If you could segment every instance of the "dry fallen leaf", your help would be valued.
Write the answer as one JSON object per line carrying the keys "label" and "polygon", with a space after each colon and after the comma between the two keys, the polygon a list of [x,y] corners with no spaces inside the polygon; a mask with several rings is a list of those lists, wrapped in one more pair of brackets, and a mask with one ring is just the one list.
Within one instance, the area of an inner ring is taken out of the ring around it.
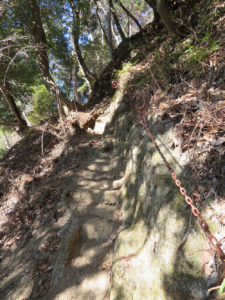
{"label": "dry fallen leaf", "polygon": [[54,267],[53,265],[52,265],[48,267],[47,270],[48,271],[52,270]]}
{"label": "dry fallen leaf", "polygon": [[220,137],[214,142],[214,146],[217,146],[225,142],[225,136],[221,137]]}
{"label": "dry fallen leaf", "polygon": [[42,265],[41,267],[39,267],[40,270],[44,270],[48,268],[48,265],[44,264],[46,265]]}

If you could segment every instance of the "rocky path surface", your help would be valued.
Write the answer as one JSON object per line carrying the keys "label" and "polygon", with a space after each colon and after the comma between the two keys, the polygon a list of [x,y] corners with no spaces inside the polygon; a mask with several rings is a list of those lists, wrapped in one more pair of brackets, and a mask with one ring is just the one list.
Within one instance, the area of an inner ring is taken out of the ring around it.
{"label": "rocky path surface", "polygon": [[[1,218],[2,229],[1,234],[3,241],[1,252],[0,285],[0,299],[10,300],[41,299],[49,300],[76,299],[104,300],[110,298],[111,270],[115,240],[120,230],[122,216],[119,203],[120,191],[117,185],[113,184],[114,177],[109,173],[111,153],[103,151],[101,140],[105,121],[96,123],[98,132],[77,133],[65,144],[59,149],[56,145],[49,154],[45,156],[45,164],[51,165],[52,170],[42,168],[41,178],[39,184],[39,192],[37,193],[38,182],[29,189],[33,192],[29,205],[30,213],[36,209],[34,220],[30,221],[29,227],[12,226],[12,219]],[[5,205],[16,205],[15,194],[10,194],[2,205],[2,210]],[[16,215],[16,210],[14,206],[8,215]],[[35,175],[31,178],[32,182],[36,182]],[[25,170],[29,173],[29,165]],[[6,231],[8,235],[4,238]]]}
{"label": "rocky path surface", "polygon": [[[101,152],[100,146],[90,146],[87,153],[80,162],[80,171],[75,183],[68,187],[68,194],[65,195],[67,204],[68,220],[70,225],[63,230],[64,237],[56,261],[56,267],[53,272],[53,283],[52,292],[45,295],[44,299],[105,299],[109,299],[111,265],[112,261],[114,244],[119,226],[121,222],[121,214],[118,199],[120,191],[112,189],[112,182],[108,178],[108,167],[110,163],[110,156]],[[94,137],[89,134],[89,138]]]}

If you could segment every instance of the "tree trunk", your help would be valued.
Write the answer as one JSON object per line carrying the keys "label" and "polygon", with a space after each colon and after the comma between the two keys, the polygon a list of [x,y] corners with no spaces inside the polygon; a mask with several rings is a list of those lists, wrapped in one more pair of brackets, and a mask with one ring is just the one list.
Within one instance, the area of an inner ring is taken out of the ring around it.
{"label": "tree trunk", "polygon": [[109,7],[108,10],[106,14],[107,30],[108,39],[109,43],[109,48],[110,58],[112,58],[113,54],[113,46],[112,35],[111,20],[111,11]]}
{"label": "tree trunk", "polygon": [[[116,0],[116,1],[121,7],[125,12],[136,24],[140,30],[141,32],[142,28],[142,27],[138,21],[126,8],[120,1],[121,0]],[[129,29],[128,30],[128,37],[129,35]],[[129,24],[128,27],[129,28]]]}
{"label": "tree trunk", "polygon": [[115,11],[113,5],[112,0],[109,0],[109,4],[114,20],[118,31],[124,44],[126,45],[127,44],[127,40],[120,25],[120,24]]}
{"label": "tree trunk", "polygon": [[[39,6],[37,4],[36,0],[31,0],[31,6],[34,18],[34,25],[32,29],[32,33],[34,37],[35,41],[36,49],[36,56],[38,64],[38,68],[41,75],[44,83],[47,89],[56,101],[57,97],[57,87],[49,72],[49,61],[47,51],[47,47],[46,36],[43,28],[41,19]],[[63,105],[64,114],[67,115],[69,110],[73,110],[73,104],[65,99],[61,93],[59,95],[61,102]]]}
{"label": "tree trunk", "polygon": [[74,66],[73,72],[74,78],[73,77],[74,92],[78,103],[81,104],[81,96],[80,92],[77,91],[77,81],[76,70]]}
{"label": "tree trunk", "polygon": [[60,93],[58,85],[58,82],[57,85],[57,91],[56,89],[57,97],[57,101],[59,113],[61,123],[62,121],[63,123],[63,110],[61,101],[60,97]]}
{"label": "tree trunk", "polygon": [[113,38],[113,40],[116,48],[119,44],[119,40],[114,30],[113,21],[111,18],[111,26]]}
{"label": "tree trunk", "polygon": [[131,28],[130,23],[130,19],[128,15],[128,38],[131,36],[130,31]]}
{"label": "tree trunk", "polygon": [[[113,38],[112,41],[111,47],[114,49],[113,45],[115,42],[115,46],[118,46],[119,45],[119,41],[118,38],[115,33],[113,25],[113,21],[111,17],[111,29]],[[100,7],[106,16],[106,12],[104,8],[101,3],[101,2],[98,1],[98,3]],[[105,33],[104,30],[104,29],[101,24],[101,22],[99,16],[98,16],[100,23],[101,28],[102,28],[104,33]],[[98,10],[98,6],[96,0],[94,0],[97,7],[97,11]],[[107,36],[106,38],[106,39],[109,44],[108,38],[107,40]]]}
{"label": "tree trunk", "polygon": [[68,88],[67,99],[70,100],[70,85],[71,79],[71,75],[69,75],[68,82]]}
{"label": "tree trunk", "polygon": [[25,119],[28,126],[32,126],[27,117],[26,116],[25,112],[23,111],[22,110],[22,114],[24,118]]}
{"label": "tree trunk", "polygon": [[79,45],[80,26],[80,17],[79,10],[73,2],[72,0],[69,0],[73,13],[74,21],[75,27],[74,25],[73,33],[74,45],[79,65],[86,80],[87,81],[89,82],[89,88],[90,86],[90,82],[98,78],[97,77],[97,76],[91,73],[88,68],[83,58]]}
{"label": "tree trunk", "polygon": [[91,91],[91,87],[90,82],[85,76],[84,71],[81,66],[77,55],[74,42],[74,38],[72,32],[73,31],[71,27],[69,27],[69,31],[70,39],[72,47],[72,55],[74,58],[75,59],[76,59],[80,68],[85,80],[86,81],[89,88],[90,93]]}
{"label": "tree trunk", "polygon": [[90,82],[93,80],[95,80],[97,77],[89,71],[85,62],[82,56],[79,46],[79,41],[78,43],[79,37],[80,36],[75,33],[74,36],[74,43],[75,49],[79,64],[86,79]]}
{"label": "tree trunk", "polygon": [[8,150],[9,148],[10,150],[11,146],[7,137],[5,133],[3,133],[3,136],[5,144]]}
{"label": "tree trunk", "polygon": [[[97,51],[93,49],[94,53],[95,52],[99,65],[99,68],[102,72],[103,68],[103,64],[101,60]],[[93,36],[90,32],[90,35],[91,41],[94,41]]]}
{"label": "tree trunk", "polygon": [[22,128],[26,128],[28,127],[26,122],[22,117],[20,112],[16,105],[14,98],[11,92],[9,83],[6,80],[5,85],[5,87],[0,86],[0,90],[1,90],[7,101],[10,106],[12,111],[18,122],[18,126]]}
{"label": "tree trunk", "polygon": [[[109,43],[111,42],[109,41],[104,29],[102,25],[101,20],[98,14],[98,12],[99,8],[96,0],[94,0],[96,7],[96,14],[99,21],[99,24],[101,28],[102,32],[102,33],[104,36],[109,46],[109,48],[112,48],[113,50],[113,43]],[[106,16],[106,13],[104,9],[101,5],[101,4],[100,2],[100,6],[102,10],[105,14]],[[112,28],[112,22],[111,24],[111,30]]]}
{"label": "tree trunk", "polygon": [[168,31],[171,36],[174,36],[177,31],[177,29],[175,23],[171,20],[167,6],[165,0],[157,0],[157,9],[163,21],[163,22],[167,28]]}
{"label": "tree trunk", "polygon": [[76,111],[77,113],[78,109],[76,103],[77,101],[80,105],[81,103],[81,98],[80,94],[77,90],[77,84],[76,71],[75,66],[73,70],[72,70],[73,86],[74,102]]}

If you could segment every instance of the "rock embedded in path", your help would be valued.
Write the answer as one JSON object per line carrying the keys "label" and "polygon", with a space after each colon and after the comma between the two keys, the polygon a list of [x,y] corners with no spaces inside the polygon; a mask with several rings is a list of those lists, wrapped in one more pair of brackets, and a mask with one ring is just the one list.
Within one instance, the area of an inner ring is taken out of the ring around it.
{"label": "rock embedded in path", "polygon": [[76,251],[76,249],[77,243],[80,237],[80,233],[81,229],[78,218],[73,218],[71,217],[72,220],[66,224],[67,225],[63,228],[62,233],[63,239],[60,246],[53,272],[53,282],[55,286],[59,285],[64,275],[65,269],[66,267],[70,262],[74,255]]}

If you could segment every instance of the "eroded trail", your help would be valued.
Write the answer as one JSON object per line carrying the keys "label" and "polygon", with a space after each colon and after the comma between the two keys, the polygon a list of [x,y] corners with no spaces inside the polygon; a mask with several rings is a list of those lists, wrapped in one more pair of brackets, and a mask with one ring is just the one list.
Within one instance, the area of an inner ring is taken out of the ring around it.
{"label": "eroded trail", "polygon": [[[45,299],[109,299],[111,264],[112,260],[114,243],[121,220],[120,209],[118,201],[119,190],[112,190],[112,185],[108,175],[108,167],[110,163],[110,156],[101,151],[101,146],[96,145],[90,146],[91,136],[89,136],[85,139],[88,146],[87,153],[80,160],[80,165],[78,175],[72,184],[69,185],[65,194],[65,200],[67,209],[65,215],[68,219],[69,226],[63,229],[63,242],[58,254],[56,263],[56,267],[53,273],[53,290],[50,294],[46,294]],[[63,205],[65,210],[65,203]]]}
{"label": "eroded trail", "polygon": [[[1,183],[7,193],[7,198],[3,193],[1,205],[2,213],[1,223],[2,227],[1,270],[0,298],[13,300],[36,299],[69,299],[109,299],[110,291],[111,267],[115,240],[121,224],[121,211],[119,203],[120,189],[113,189],[113,178],[108,171],[110,164],[110,153],[103,151],[101,144],[101,134],[89,133],[76,134],[67,142],[62,145],[54,144],[44,158],[36,156],[39,160],[34,163],[39,165],[41,172],[33,172],[32,153],[27,154],[22,163],[25,169],[19,171],[20,163],[16,158],[21,155],[16,150],[3,162],[4,174],[1,178]],[[12,178],[17,174],[20,178],[19,182],[9,182],[8,177],[10,166],[9,159],[15,160]],[[25,174],[29,181],[29,189],[22,194],[20,186]],[[27,206],[22,211],[20,204],[24,196],[26,199]],[[26,225],[22,218],[30,215]],[[18,185],[18,189],[14,188]]]}

